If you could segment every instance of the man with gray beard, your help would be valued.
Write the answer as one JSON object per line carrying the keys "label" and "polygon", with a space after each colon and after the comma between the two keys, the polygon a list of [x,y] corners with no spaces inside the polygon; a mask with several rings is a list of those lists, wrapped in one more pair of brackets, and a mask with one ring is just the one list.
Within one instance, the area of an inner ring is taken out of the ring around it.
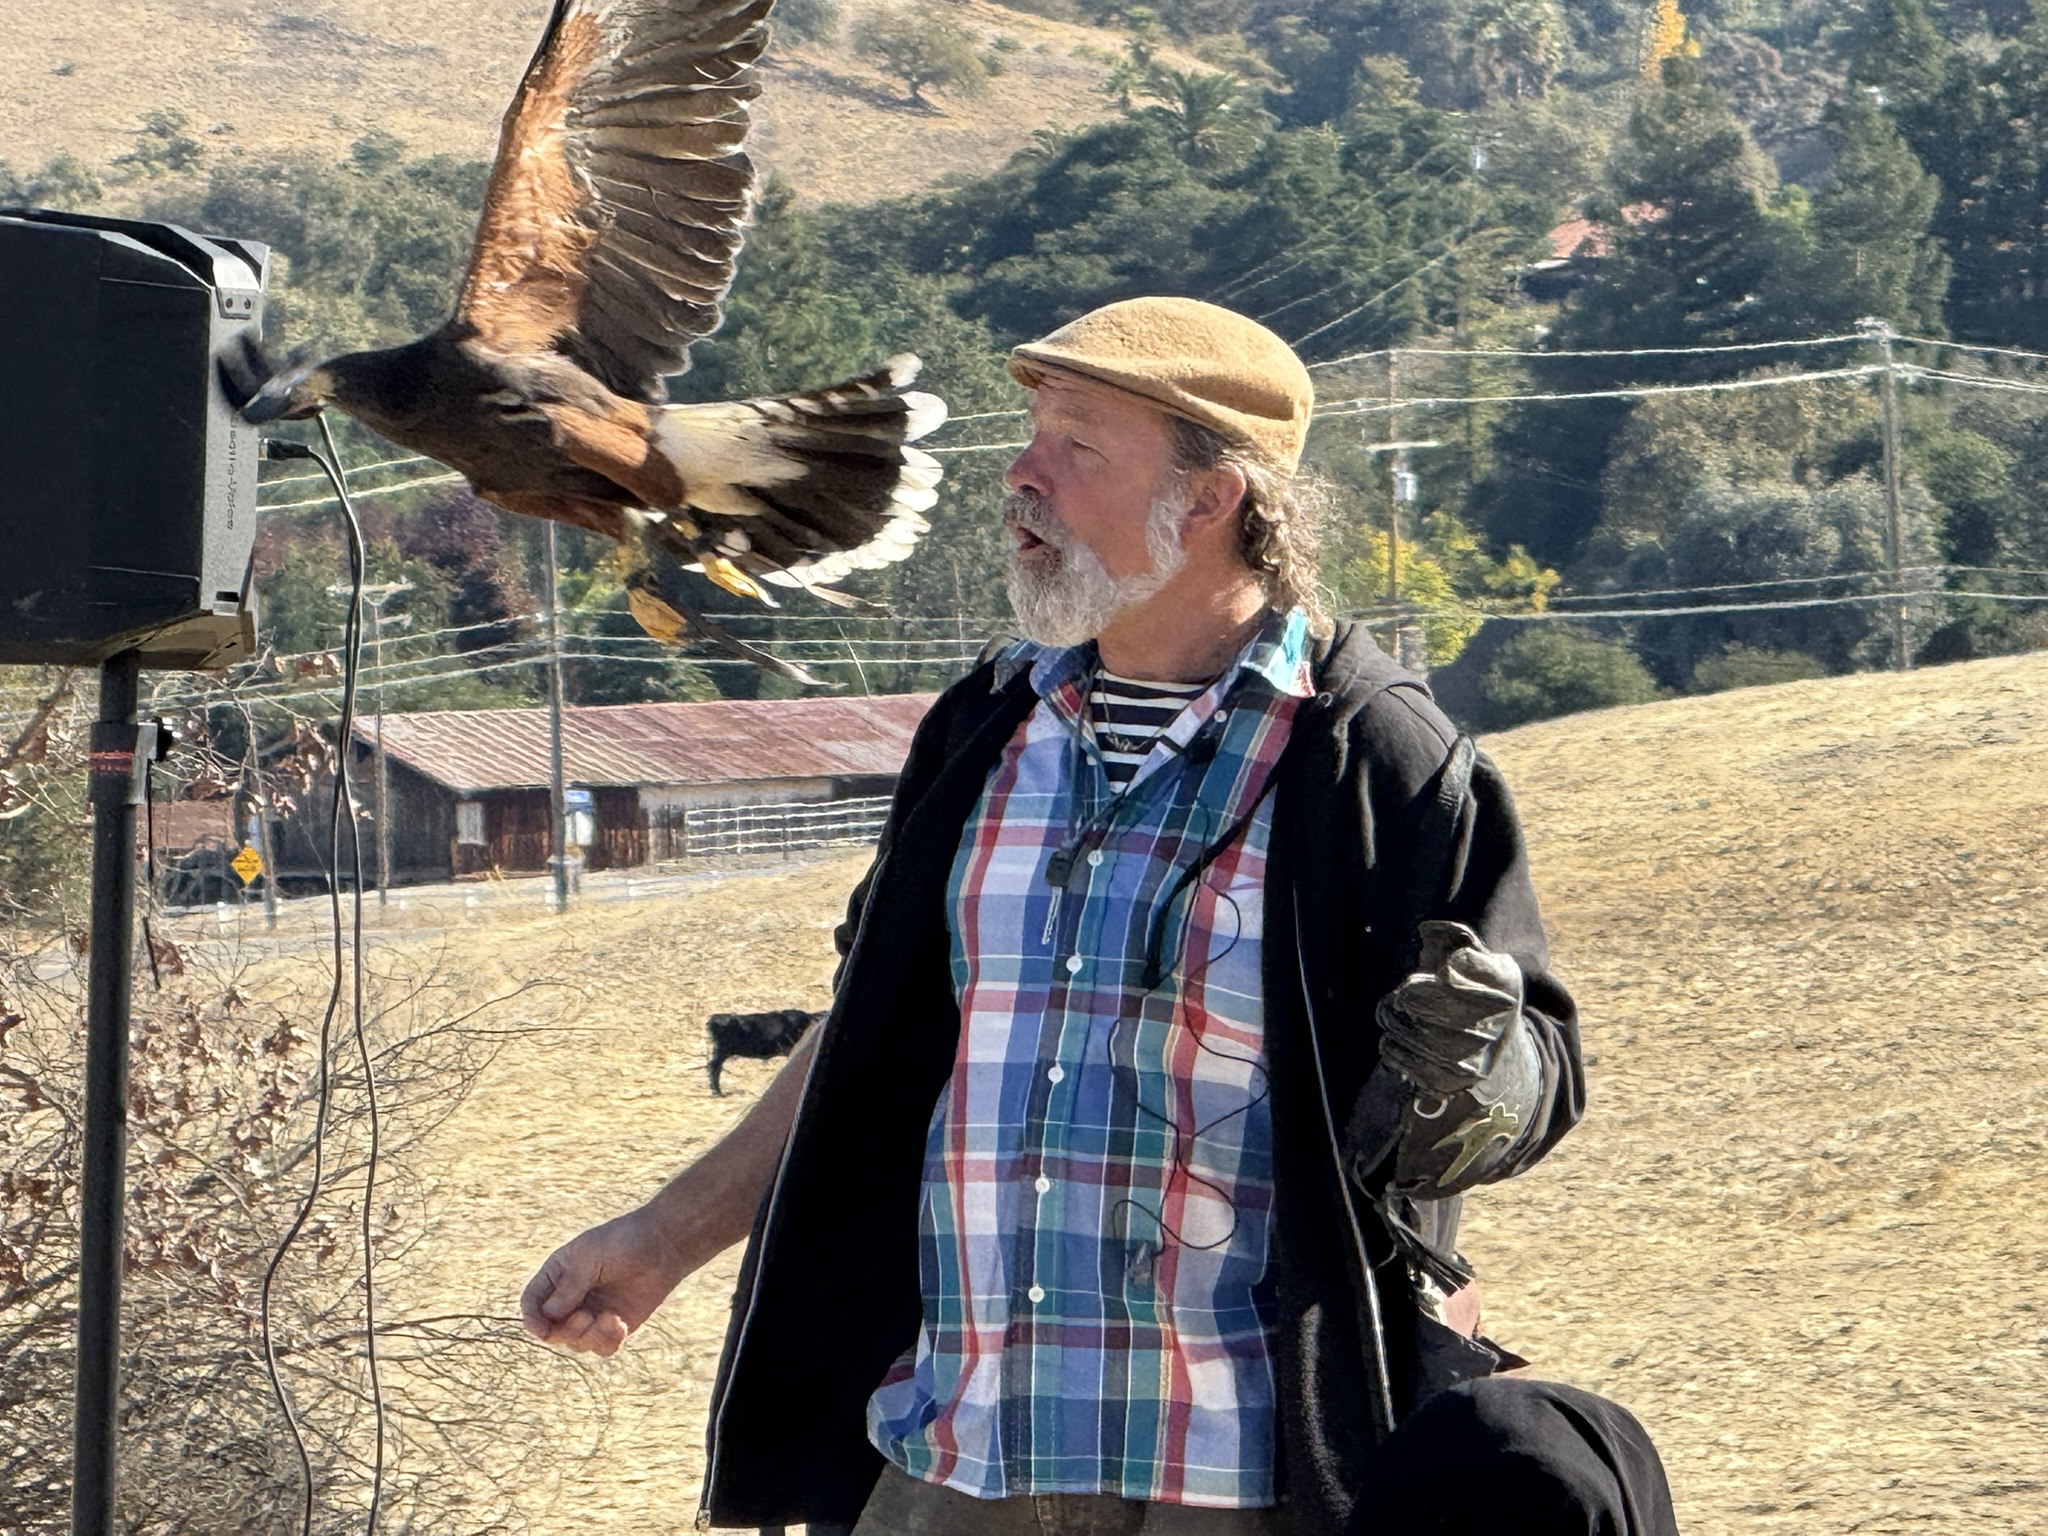
{"label": "man with gray beard", "polygon": [[1008,472],[1012,599],[1023,634],[943,695],[918,731],[874,865],[851,898],[833,1007],[740,1127],[643,1206],[573,1240],[547,1260],[523,1299],[532,1332],[569,1348],[611,1354],[683,1277],[752,1231],[716,1390],[700,1524],[808,1525],[862,1536],[1492,1532],[1666,1536],[1676,1530],[1662,1468],[1641,1424],[1614,1402],[1518,1373],[1522,1362],[1479,1334],[1471,1270],[1454,1248],[1460,1195],[1528,1167],[1576,1123],[1585,1102],[1576,1008],[1551,972],[1519,827],[1500,776],[1359,629],[1328,622],[1314,581],[1314,496],[1298,469],[1314,398],[1307,372],[1281,339],[1240,315],[1189,299],[1140,299],[1106,306],[1011,354],[1011,371],[1031,392],[1032,439]]}
{"label": "man with gray beard", "polygon": [[1009,599],[1023,635],[1048,646],[1081,645],[1100,633],[1125,608],[1150,598],[1175,576],[1187,559],[1179,534],[1188,508],[1172,493],[1152,501],[1145,527],[1149,568],[1124,578],[1114,578],[1089,546],[1073,537],[1038,492],[1025,488],[1012,491],[1004,500],[1002,514],[1005,525],[1014,532],[1037,540],[1057,553],[1058,564],[1036,569],[1020,559],[1013,561],[1007,584]]}

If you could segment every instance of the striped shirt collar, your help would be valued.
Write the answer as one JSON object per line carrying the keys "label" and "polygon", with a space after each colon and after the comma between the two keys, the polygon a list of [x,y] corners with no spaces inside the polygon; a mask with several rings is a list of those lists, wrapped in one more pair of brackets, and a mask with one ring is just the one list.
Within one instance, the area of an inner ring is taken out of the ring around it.
{"label": "striped shirt collar", "polygon": [[[1308,660],[1308,633],[1305,613],[1299,607],[1284,614],[1269,610],[1255,634],[1209,690],[1222,697],[1241,679],[1255,679],[1282,695],[1305,699],[1316,692]],[[998,655],[993,686],[1002,688],[1028,669],[1034,691],[1042,698],[1050,698],[1062,688],[1086,678],[1098,665],[1095,641],[1060,649],[1020,639]]]}

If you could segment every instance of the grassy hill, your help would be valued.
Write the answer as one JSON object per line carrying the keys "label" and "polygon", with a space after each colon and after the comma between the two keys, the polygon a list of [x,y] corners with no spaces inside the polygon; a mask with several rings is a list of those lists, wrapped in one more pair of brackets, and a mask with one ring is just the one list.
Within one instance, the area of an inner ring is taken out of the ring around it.
{"label": "grassy hill", "polygon": [[2037,1411],[2048,1376],[2048,1251],[2030,1175],[2048,1149],[2048,973],[2038,923],[2048,907],[2048,655],[1788,685],[1549,722],[1489,742],[1520,792],[1562,964],[1585,1007],[1594,1087],[1590,1119],[1550,1163],[1472,1210],[1471,1251],[1493,1282],[1498,1331],[1546,1366],[1631,1402],[1665,1443],[1688,1532],[2033,1532],[2048,1524]]}
{"label": "grassy hill", "polygon": [[[2048,907],[2048,654],[1719,694],[1549,722],[1487,741],[1517,787],[1561,970],[1582,1001],[1593,1095],[1587,1121],[1536,1171],[1468,1203],[1466,1246],[1485,1276],[1488,1329],[1553,1375],[1599,1388],[1636,1408],[1661,1443],[1690,1536],[1948,1530],[2016,1536],[2048,1527],[2039,1411],[2048,1378],[2048,1254],[2034,1178],[2048,1152],[2048,975],[2038,923]],[[830,930],[860,859],[772,878],[729,881],[658,901],[590,901],[566,917],[474,919],[415,894],[402,922],[447,922],[449,1002],[545,977],[581,991],[579,1030],[509,1043],[437,1138],[425,1176],[444,1196],[427,1239],[387,1274],[390,1312],[457,1307],[505,1318],[532,1265],[577,1227],[638,1199],[734,1121],[773,1070],[763,1062],[730,1065],[725,1100],[708,1095],[701,1019],[715,1010],[821,1003],[831,972]],[[597,1376],[616,1416],[606,1431],[582,1416],[580,1378],[566,1361],[529,1357],[521,1397],[563,1402],[561,1483],[521,1488],[534,1527],[601,1533],[686,1528],[702,1468],[702,1421],[734,1279],[736,1252],[687,1283],[643,1337]]]}
{"label": "grassy hill", "polygon": [[[97,0],[88,6],[19,6],[0,33],[0,69],[11,85],[0,105],[0,152],[20,170],[67,152],[100,167],[125,148],[144,114],[163,107],[181,110],[212,155],[269,155],[288,148],[338,154],[371,128],[393,133],[418,148],[482,157],[491,154],[500,115],[545,23],[549,7],[534,0],[435,0],[421,6],[385,0]],[[1042,126],[1085,124],[1110,110],[1098,86],[1105,68],[1073,50],[1120,50],[1120,35],[1040,18],[976,0],[957,0],[948,13],[985,39],[1012,38],[986,96],[928,111],[906,104],[901,89],[843,50],[804,45],[779,48],[767,67],[757,119],[760,158],[810,199],[869,199],[915,189],[953,173],[983,173],[999,166]],[[876,0],[847,0],[849,25]]]}

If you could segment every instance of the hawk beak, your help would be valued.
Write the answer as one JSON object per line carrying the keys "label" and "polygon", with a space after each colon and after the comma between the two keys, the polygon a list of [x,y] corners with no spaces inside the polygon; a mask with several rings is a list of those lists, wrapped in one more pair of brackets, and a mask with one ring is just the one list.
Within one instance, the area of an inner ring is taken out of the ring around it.
{"label": "hawk beak", "polygon": [[225,393],[249,423],[260,425],[284,419],[302,419],[318,413],[325,401],[315,385],[320,370],[308,363],[296,362],[279,369],[252,335],[245,331],[219,357],[216,368]]}
{"label": "hawk beak", "polygon": [[287,418],[292,404],[289,392],[276,390],[271,384],[266,384],[241,407],[241,414],[250,424],[261,425]]}

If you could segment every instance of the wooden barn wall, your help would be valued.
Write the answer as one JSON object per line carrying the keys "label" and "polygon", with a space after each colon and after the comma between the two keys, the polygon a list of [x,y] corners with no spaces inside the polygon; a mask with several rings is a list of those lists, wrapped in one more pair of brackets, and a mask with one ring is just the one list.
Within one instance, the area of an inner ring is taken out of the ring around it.
{"label": "wooden barn wall", "polygon": [[[452,859],[455,830],[455,793],[395,759],[388,759],[388,773],[392,883],[421,883],[447,880],[454,872]],[[374,808],[374,760],[366,759],[362,769],[363,783],[359,798],[366,808]],[[375,856],[366,838],[366,863]]]}

